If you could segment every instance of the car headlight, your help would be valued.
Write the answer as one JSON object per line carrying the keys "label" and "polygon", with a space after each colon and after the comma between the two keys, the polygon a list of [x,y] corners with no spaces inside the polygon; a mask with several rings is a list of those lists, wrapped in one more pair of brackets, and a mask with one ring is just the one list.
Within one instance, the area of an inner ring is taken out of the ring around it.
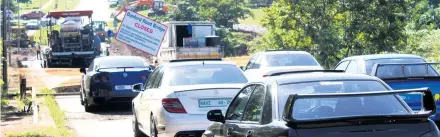
{"label": "car headlight", "polygon": [[431,131],[420,136],[421,137],[440,137],[440,134],[438,130],[434,130],[432,131]]}

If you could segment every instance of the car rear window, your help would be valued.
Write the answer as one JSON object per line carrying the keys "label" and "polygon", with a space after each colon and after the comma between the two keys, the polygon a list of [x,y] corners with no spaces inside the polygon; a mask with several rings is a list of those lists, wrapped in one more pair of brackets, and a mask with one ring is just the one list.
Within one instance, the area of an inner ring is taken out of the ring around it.
{"label": "car rear window", "polygon": [[228,64],[202,64],[198,65],[194,65],[176,66],[171,68],[169,72],[171,73],[171,77],[170,86],[196,85],[199,84],[239,84],[248,82],[246,78],[242,72],[237,66]]}
{"label": "car rear window", "polygon": [[[382,59],[366,60],[366,65],[365,63],[366,69],[367,74],[371,74],[371,72],[373,68],[374,65],[378,63],[422,63],[427,62],[424,59],[420,58],[399,58],[401,59],[395,58],[390,58],[386,59]],[[424,67],[420,67],[420,65],[413,65],[412,68],[414,68],[413,71],[418,71],[414,69],[420,69],[420,68],[424,69]],[[398,66],[396,66],[392,67],[391,65],[389,69],[393,69]],[[419,70],[425,72],[427,72],[424,70]],[[430,71],[433,71],[432,67]],[[393,71],[388,71],[391,72]]]}
{"label": "car rear window", "polygon": [[129,67],[145,67],[147,66],[144,61],[143,59],[129,58],[131,59],[105,59],[100,61],[99,64],[99,68],[112,68]]}
{"label": "car rear window", "polygon": [[[357,97],[331,98],[305,99],[297,100],[294,105],[293,114],[295,119],[303,120],[334,117],[355,116],[378,115],[385,115],[408,114],[410,113],[397,97],[397,95],[381,95],[379,96]],[[292,84],[284,85],[280,86],[278,93],[279,107],[279,114],[283,114],[284,107],[288,97],[291,94],[309,94],[332,93],[361,92],[384,91],[388,90],[384,85],[377,81],[322,81],[320,82],[311,82]]]}
{"label": "car rear window", "polygon": [[318,62],[316,61],[312,55],[308,54],[269,54],[271,55],[267,55],[266,61],[267,61],[269,67],[286,66],[319,66]]}

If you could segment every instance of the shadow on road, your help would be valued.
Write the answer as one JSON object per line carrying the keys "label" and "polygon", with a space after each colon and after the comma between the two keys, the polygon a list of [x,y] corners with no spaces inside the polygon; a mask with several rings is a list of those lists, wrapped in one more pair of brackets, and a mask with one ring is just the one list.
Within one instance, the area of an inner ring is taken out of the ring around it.
{"label": "shadow on road", "polygon": [[101,115],[132,115],[132,111],[131,106],[130,104],[107,104],[109,105],[102,106],[98,106],[94,107],[94,111],[90,113]]}

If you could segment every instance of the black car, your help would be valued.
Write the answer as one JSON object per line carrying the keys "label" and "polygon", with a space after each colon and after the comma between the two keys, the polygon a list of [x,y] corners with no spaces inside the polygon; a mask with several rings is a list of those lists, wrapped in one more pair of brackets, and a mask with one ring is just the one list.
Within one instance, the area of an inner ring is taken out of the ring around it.
{"label": "black car", "polygon": [[[283,72],[271,74],[267,79],[249,83],[241,89],[229,106],[224,116],[220,110],[212,110],[208,112],[207,117],[212,123],[204,133],[203,137],[309,137],[433,137],[439,137],[439,130],[433,121],[427,118],[436,112],[434,101],[429,88],[395,91],[378,78],[366,75],[343,73],[335,71],[316,70],[312,71]],[[396,94],[410,93],[421,93],[423,100],[423,110],[416,113]]]}
{"label": "black car", "polygon": [[106,56],[104,57],[98,57],[94,59],[87,70],[85,68],[81,68],[79,72],[83,73],[81,81],[81,90],[80,99],[81,103],[84,107],[86,112],[91,112],[95,106],[104,105],[111,103],[131,103],[132,99],[137,96],[138,92],[132,92],[132,85],[137,84],[142,84],[147,82],[147,79],[152,72],[152,70],[147,62],[142,57],[134,56]]}

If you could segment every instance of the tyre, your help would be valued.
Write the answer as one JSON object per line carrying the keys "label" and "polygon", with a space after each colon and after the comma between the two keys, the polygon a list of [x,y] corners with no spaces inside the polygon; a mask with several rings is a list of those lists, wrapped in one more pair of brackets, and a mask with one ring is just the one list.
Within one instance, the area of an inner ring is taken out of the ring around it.
{"label": "tyre", "polygon": [[83,88],[81,86],[80,93],[80,101],[81,105],[85,106],[84,105],[83,92]]}
{"label": "tyre", "polygon": [[29,18],[26,16],[24,16],[23,19],[26,20]]}
{"label": "tyre", "polygon": [[146,136],[143,132],[139,130],[139,127],[136,115],[135,116],[135,112],[133,109],[132,120],[132,126],[134,134],[134,137],[146,137]]}
{"label": "tyre", "polygon": [[151,116],[150,119],[150,136],[148,137],[157,137],[158,132],[157,131],[156,124],[153,116]]}
{"label": "tyre", "polygon": [[90,105],[88,100],[86,96],[84,98],[84,104],[85,112],[94,112],[94,110],[93,106]]}

